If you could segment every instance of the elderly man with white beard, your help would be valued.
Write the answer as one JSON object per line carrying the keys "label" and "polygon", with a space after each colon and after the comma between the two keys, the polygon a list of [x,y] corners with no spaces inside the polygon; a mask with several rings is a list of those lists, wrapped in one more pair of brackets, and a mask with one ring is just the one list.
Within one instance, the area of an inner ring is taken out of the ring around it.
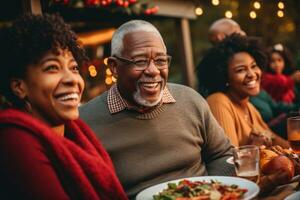
{"label": "elderly man with white beard", "polygon": [[119,27],[114,34],[111,43],[111,56],[108,60],[108,64],[113,74],[117,79],[117,83],[106,92],[87,103],[80,108],[80,117],[87,122],[101,140],[112,159],[118,176],[129,198],[134,198],[137,193],[145,188],[166,181],[186,177],[208,175],[234,175],[234,167],[225,161],[231,156],[232,147],[222,128],[218,124],[211,113],[206,102],[197,92],[190,88],[182,85],[167,83],[168,74],[171,58],[167,53],[167,49],[159,32],[153,25],[148,22],[140,20],[132,20]]}

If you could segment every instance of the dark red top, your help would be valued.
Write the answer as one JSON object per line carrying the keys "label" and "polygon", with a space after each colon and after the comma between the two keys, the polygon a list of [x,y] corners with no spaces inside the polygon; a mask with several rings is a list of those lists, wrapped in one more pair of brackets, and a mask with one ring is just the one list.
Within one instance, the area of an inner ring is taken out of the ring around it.
{"label": "dark red top", "polygon": [[122,200],[127,198],[115,174],[112,163],[108,155],[102,146],[97,140],[90,129],[80,120],[71,121],[66,124],[66,133],[65,137],[55,134],[49,126],[25,113],[12,109],[8,109],[0,112],[0,195],[0,199],[22,199],[43,200],[51,199],[55,200],[66,199],[89,199]]}
{"label": "dark red top", "polygon": [[294,81],[288,76],[281,74],[264,73],[262,77],[262,88],[266,90],[275,101],[280,102],[293,103],[294,99],[295,99],[294,86]]}

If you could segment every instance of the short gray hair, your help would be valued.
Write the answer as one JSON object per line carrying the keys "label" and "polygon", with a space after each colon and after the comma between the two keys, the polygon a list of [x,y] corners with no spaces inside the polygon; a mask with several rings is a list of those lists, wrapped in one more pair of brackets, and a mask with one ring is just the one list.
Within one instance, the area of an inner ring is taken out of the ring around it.
{"label": "short gray hair", "polygon": [[240,25],[235,21],[231,19],[226,18],[222,18],[217,20],[209,27],[209,31],[211,34],[215,31],[218,31],[224,33],[226,35],[230,35],[235,32],[239,33],[243,35],[246,35],[244,31],[242,30],[241,29]]}
{"label": "short gray hair", "polygon": [[166,48],[164,42],[160,33],[157,29],[156,27],[155,27],[150,23],[146,21],[142,20],[132,20],[125,23],[118,28],[113,35],[111,42],[111,55],[121,55],[121,53],[124,47],[123,46],[123,39],[126,34],[139,31],[149,32],[153,33],[161,39],[163,44],[166,50]]}

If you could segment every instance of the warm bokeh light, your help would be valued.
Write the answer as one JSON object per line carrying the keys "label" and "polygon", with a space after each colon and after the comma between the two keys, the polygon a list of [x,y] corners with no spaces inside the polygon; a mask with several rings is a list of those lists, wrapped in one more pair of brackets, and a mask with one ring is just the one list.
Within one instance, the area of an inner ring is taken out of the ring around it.
{"label": "warm bokeh light", "polygon": [[283,2],[279,1],[281,2],[278,2],[278,8],[280,9],[284,9],[285,6]]}
{"label": "warm bokeh light", "polygon": [[212,0],[211,3],[215,6],[219,5],[220,4],[219,0]]}
{"label": "warm bokeh light", "polygon": [[106,77],[105,82],[107,85],[111,85],[113,82],[111,77]]}
{"label": "warm bokeh light", "polygon": [[257,18],[257,15],[255,11],[251,11],[249,14],[250,18],[254,19]]}
{"label": "warm bokeh light", "polygon": [[253,4],[253,7],[256,9],[260,9],[261,8],[261,4],[257,1],[256,0]]}
{"label": "warm bokeh light", "polygon": [[199,16],[203,14],[203,9],[201,7],[197,7],[196,9],[195,7],[195,14]]}
{"label": "warm bokeh light", "polygon": [[285,30],[289,31],[287,32],[291,32],[295,31],[295,27],[296,29],[294,22],[290,21],[292,22],[288,22],[285,26]]}
{"label": "warm bokeh light", "polygon": [[111,70],[108,68],[106,70],[106,75],[111,76],[112,74]]}
{"label": "warm bokeh light", "polygon": [[237,1],[230,1],[230,6],[231,10],[237,10],[239,7],[239,2]]}
{"label": "warm bokeh light", "polygon": [[282,10],[278,10],[277,12],[277,16],[281,18],[284,17],[284,12]]}
{"label": "warm bokeh light", "polygon": [[232,18],[233,16],[232,12],[230,11],[226,11],[225,13],[225,17],[228,18]]}
{"label": "warm bokeh light", "polygon": [[92,70],[91,72],[90,70],[90,76],[93,77],[97,76],[97,71],[96,70]]}
{"label": "warm bokeh light", "polygon": [[104,58],[103,62],[107,67],[108,61],[108,57],[107,57],[105,58]]}
{"label": "warm bokeh light", "polygon": [[94,65],[90,65],[88,68],[89,71],[92,72],[90,71],[95,71],[96,69]]}

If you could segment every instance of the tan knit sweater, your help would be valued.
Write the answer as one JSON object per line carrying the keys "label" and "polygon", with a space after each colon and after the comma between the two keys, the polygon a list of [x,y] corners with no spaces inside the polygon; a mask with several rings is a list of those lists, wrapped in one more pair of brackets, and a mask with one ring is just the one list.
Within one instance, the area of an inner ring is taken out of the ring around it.
{"label": "tan knit sweater", "polygon": [[241,107],[236,104],[224,93],[219,92],[211,95],[206,99],[210,107],[213,114],[219,123],[223,128],[234,146],[238,146],[247,144],[247,143],[251,130],[254,129],[260,132],[270,131],[267,125],[263,120],[261,116],[254,106],[249,102],[247,104],[247,108],[250,116],[245,116],[245,111]]}

